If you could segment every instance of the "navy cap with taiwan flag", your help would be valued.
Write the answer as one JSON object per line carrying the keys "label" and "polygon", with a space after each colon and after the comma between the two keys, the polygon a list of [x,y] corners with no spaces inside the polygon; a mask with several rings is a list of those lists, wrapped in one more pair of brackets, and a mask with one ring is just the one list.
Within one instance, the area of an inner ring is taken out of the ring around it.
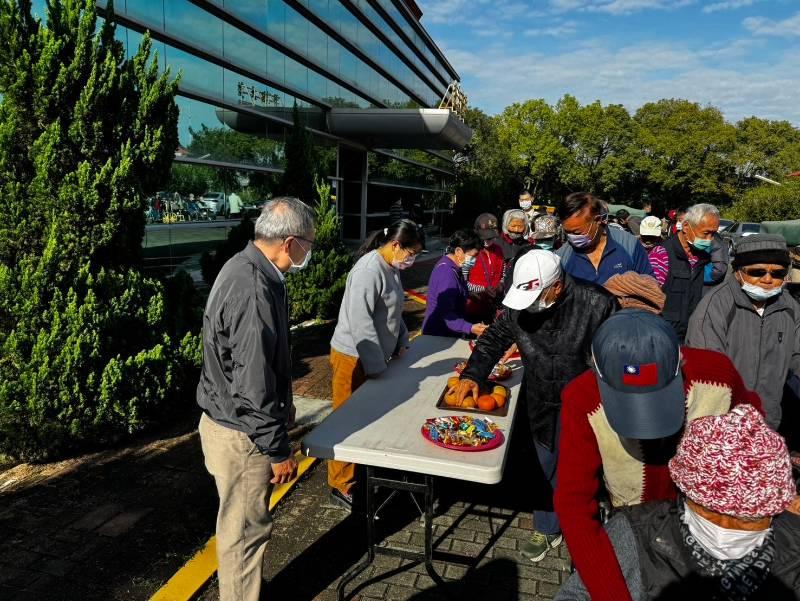
{"label": "navy cap with taiwan flag", "polygon": [[605,414],[612,429],[622,437],[636,439],[656,439],[671,436],[681,429],[685,416],[685,396],[682,374],[679,341],[671,325],[659,316],[638,309],[627,309],[615,313],[599,327],[592,341],[592,351],[596,377]]}

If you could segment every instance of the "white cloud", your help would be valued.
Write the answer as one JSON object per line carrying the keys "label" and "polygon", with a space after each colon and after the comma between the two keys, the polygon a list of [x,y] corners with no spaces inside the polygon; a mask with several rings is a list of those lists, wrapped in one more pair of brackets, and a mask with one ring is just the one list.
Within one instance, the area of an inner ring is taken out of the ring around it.
{"label": "white cloud", "polygon": [[626,15],[647,10],[672,10],[684,7],[694,3],[694,0],[550,0],[550,5],[553,10],[560,12],[580,11],[591,12],[600,12],[615,15]]}
{"label": "white cloud", "polygon": [[780,37],[800,37],[800,11],[793,16],[783,20],[778,21],[762,17],[752,17],[744,19],[743,24],[745,28],[756,35]]}
{"label": "white cloud", "polygon": [[753,5],[756,0],[724,0],[724,1],[712,3],[706,6],[702,9],[704,13],[710,13],[728,10],[732,10]]}
{"label": "white cloud", "polygon": [[724,47],[696,49],[681,43],[647,43],[612,49],[604,39],[593,39],[562,53],[551,56],[537,51],[513,54],[499,44],[476,51],[445,47],[445,53],[464,79],[464,87],[472,103],[492,113],[500,111],[508,104],[532,98],[543,98],[552,103],[568,92],[584,103],[599,99],[605,104],[623,104],[633,112],[644,103],[664,98],[678,97],[719,107],[727,118],[734,121],[753,114],[766,118],[787,119],[800,127],[800,105],[795,98],[796,74],[800,68],[800,56],[787,54],[780,61],[760,60],[743,57],[742,48],[748,42],[736,42]]}
{"label": "white cloud", "polygon": [[562,22],[556,22],[550,26],[538,27],[525,30],[524,36],[529,37],[562,37],[574,34],[578,31],[578,23],[574,21],[566,21]]}

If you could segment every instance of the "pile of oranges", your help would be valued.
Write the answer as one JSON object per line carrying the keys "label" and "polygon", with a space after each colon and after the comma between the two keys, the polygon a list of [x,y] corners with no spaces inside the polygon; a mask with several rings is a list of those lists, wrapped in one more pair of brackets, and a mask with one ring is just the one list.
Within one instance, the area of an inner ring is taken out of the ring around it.
{"label": "pile of oranges", "polygon": [[507,389],[503,386],[493,386],[490,393],[484,390],[476,399],[471,394],[465,397],[461,403],[458,399],[456,389],[460,381],[460,377],[454,376],[447,380],[447,390],[444,397],[445,404],[452,407],[459,407],[467,409],[473,408],[477,408],[484,411],[493,411],[504,406],[507,400]]}

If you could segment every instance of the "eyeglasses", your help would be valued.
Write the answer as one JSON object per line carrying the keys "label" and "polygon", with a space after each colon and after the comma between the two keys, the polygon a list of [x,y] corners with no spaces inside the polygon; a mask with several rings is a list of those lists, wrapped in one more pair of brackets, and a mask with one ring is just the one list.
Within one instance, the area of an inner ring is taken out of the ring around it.
{"label": "eyeglasses", "polygon": [[[301,236],[296,235],[292,235],[293,238],[304,241],[305,242],[309,245],[309,249],[313,248],[315,244],[315,242],[307,239]],[[306,250],[305,247],[304,250]],[[302,244],[301,247],[303,246]]]}
{"label": "eyeglasses", "polygon": [[741,271],[749,277],[756,278],[762,278],[769,273],[773,278],[782,280],[785,279],[788,274],[788,268],[781,268],[773,270],[770,270],[762,268],[743,268]]}

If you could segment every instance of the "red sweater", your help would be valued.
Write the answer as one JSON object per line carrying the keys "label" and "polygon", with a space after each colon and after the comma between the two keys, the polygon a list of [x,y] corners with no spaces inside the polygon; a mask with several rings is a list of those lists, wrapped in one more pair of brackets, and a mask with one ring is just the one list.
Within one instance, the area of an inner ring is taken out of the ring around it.
{"label": "red sweater", "polygon": [[[648,454],[648,449],[629,450],[623,447],[617,434],[610,428],[604,412],[594,372],[588,370],[568,384],[562,391],[561,430],[554,505],[573,561],[593,601],[625,601],[631,599],[611,543],[598,518],[597,496],[602,475],[614,506],[633,505],[646,502],[676,498],[677,490],[671,480],[666,462],[674,453],[679,437],[675,437],[666,453],[662,449],[659,460]],[[703,416],[724,414],[737,404],[749,403],[761,410],[761,403],[757,394],[746,389],[740,376],[728,357],[718,352],[684,347],[682,368],[688,420]]]}

